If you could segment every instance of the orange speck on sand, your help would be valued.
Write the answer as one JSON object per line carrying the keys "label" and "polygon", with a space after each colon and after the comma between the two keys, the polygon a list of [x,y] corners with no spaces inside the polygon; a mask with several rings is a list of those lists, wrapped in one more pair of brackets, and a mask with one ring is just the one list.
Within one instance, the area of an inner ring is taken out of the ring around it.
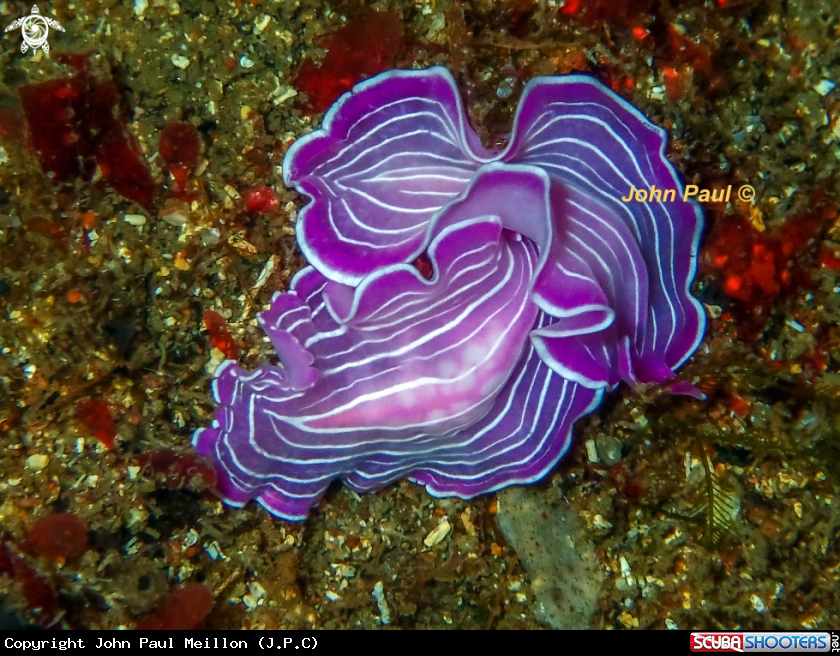
{"label": "orange speck on sand", "polygon": [[733,294],[741,289],[742,283],[742,279],[738,276],[732,276],[726,280],[725,286],[728,292]]}
{"label": "orange speck on sand", "polygon": [[730,396],[729,404],[730,410],[740,417],[745,417],[749,412],[751,403],[734,394]]}
{"label": "orange speck on sand", "polygon": [[186,630],[193,629],[203,621],[212,610],[214,602],[212,594],[204,584],[193,583],[171,593],[159,608],[148,617],[137,624],[136,630]]}
{"label": "orange speck on sand", "polygon": [[88,210],[83,216],[82,224],[85,229],[89,230],[95,227],[96,221],[96,214],[92,210]]}
{"label": "orange speck on sand", "polygon": [[74,304],[80,302],[84,297],[82,293],[79,289],[72,289],[67,295],[68,302]]}
{"label": "orange speck on sand", "polygon": [[183,271],[190,270],[190,265],[186,257],[184,252],[179,252],[176,256],[173,262],[176,269]]}
{"label": "orange speck on sand", "polygon": [[665,88],[666,97],[672,102],[677,103],[684,99],[690,90],[692,78],[691,68],[682,65],[680,68],[670,67],[663,68],[663,80]]}
{"label": "orange speck on sand", "polygon": [[491,551],[494,557],[501,557],[503,553],[504,549],[499,545],[496,543],[492,543],[491,546]]}
{"label": "orange speck on sand", "polygon": [[85,397],[76,402],[76,412],[78,417],[100,442],[109,449],[113,449],[117,430],[108,405],[104,401]]}
{"label": "orange speck on sand", "polygon": [[644,40],[651,33],[645,27],[637,26],[632,29],[632,34],[634,38],[640,41]]}
{"label": "orange speck on sand", "polygon": [[88,542],[88,530],[86,525],[74,515],[69,513],[55,513],[39,519],[33,526],[26,541],[26,546],[37,554],[55,560],[65,560],[82,555],[87,550]]}

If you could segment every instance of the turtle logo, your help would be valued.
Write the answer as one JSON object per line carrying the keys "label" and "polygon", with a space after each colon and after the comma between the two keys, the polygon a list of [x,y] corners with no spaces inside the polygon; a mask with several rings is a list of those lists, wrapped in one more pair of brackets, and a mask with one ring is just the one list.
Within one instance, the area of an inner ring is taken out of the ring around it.
{"label": "turtle logo", "polygon": [[30,46],[35,53],[39,47],[45,52],[49,52],[49,46],[47,39],[50,27],[63,32],[64,28],[56,21],[48,17],[41,16],[37,5],[33,5],[32,10],[30,15],[19,18],[14,21],[6,28],[5,32],[9,32],[18,28],[21,28],[23,39],[21,46],[21,52],[26,53]]}

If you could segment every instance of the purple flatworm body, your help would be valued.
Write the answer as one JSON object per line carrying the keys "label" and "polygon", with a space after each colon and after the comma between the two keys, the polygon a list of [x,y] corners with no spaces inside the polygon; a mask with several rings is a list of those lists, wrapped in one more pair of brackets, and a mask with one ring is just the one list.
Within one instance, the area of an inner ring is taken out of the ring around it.
{"label": "purple flatworm body", "polygon": [[[322,128],[297,140],[284,159],[284,181],[313,199],[299,214],[298,244],[310,263],[258,318],[282,364],[246,371],[229,360],[217,370],[212,392],[220,408],[211,427],[196,432],[193,444],[217,466],[220,496],[237,507],[254,498],[280,518],[303,519],[336,477],[358,492],[376,490],[404,476],[425,485],[431,495],[469,497],[543,477],[568,449],[573,422],[599,405],[604,391],[624,382],[663,383],[696,350],[706,326],[702,307],[690,293],[703,219],[698,205],[681,201],[682,185],[664,154],[666,133],[594,79],[578,75],[534,79],[525,87],[508,146],[496,154],[485,149],[468,123],[456,85],[446,68],[422,71],[391,71],[366,81],[341,98],[326,114]],[[631,188],[675,189],[676,201],[622,202]],[[433,272],[425,278],[411,263],[425,254]]]}

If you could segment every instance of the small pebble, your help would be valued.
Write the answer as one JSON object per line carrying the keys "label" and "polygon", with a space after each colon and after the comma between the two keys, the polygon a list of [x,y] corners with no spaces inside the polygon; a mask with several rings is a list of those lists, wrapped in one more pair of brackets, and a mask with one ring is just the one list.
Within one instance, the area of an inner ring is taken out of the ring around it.
{"label": "small pebble", "polygon": [[187,57],[177,54],[172,54],[171,59],[173,65],[183,70],[189,66],[191,62]]}
{"label": "small pebble", "polygon": [[48,456],[41,454],[35,454],[28,457],[26,461],[26,465],[28,469],[35,471],[40,471],[44,469],[47,465],[49,461]]}
{"label": "small pebble", "polygon": [[613,465],[620,461],[623,443],[616,438],[605,434],[603,434],[596,437],[595,442],[599,456],[604,463],[609,466]]}

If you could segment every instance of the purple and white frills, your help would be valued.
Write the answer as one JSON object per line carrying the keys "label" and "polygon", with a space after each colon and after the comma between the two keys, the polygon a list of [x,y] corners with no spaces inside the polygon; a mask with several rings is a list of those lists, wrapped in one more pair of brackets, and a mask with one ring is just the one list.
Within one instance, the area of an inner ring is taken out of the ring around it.
{"label": "purple and white frills", "polygon": [[[604,391],[624,382],[663,383],[696,350],[705,329],[704,312],[690,293],[703,219],[698,205],[681,201],[682,184],[664,154],[665,132],[596,80],[580,75],[533,79],[524,91],[508,147],[498,154],[484,148],[468,123],[458,91],[447,69],[421,71],[391,71],[366,81],[341,98],[325,115],[323,128],[297,140],[284,159],[284,181],[313,200],[299,213],[298,244],[310,263],[259,318],[282,363],[247,372],[229,360],[217,370],[212,392],[220,406],[212,427],[196,431],[193,444],[216,465],[221,497],[237,507],[254,498],[280,518],[303,519],[336,477],[358,492],[376,490],[404,476],[425,485],[431,495],[467,497],[542,478],[568,449],[573,422],[599,405]],[[676,189],[676,202],[623,202],[631,188]],[[427,279],[411,263],[427,256],[433,274]]]}

